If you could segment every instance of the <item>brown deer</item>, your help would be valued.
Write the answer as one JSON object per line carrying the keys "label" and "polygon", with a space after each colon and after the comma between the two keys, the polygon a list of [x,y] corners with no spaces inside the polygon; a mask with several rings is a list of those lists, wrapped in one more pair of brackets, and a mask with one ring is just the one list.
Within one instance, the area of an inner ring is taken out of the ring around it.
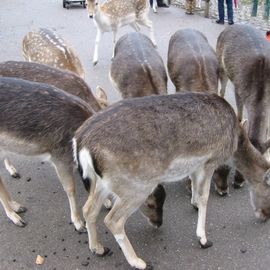
{"label": "brown deer", "polygon": [[109,76],[113,85],[120,93],[123,98],[139,97],[157,94],[167,94],[167,76],[165,67],[162,59],[157,51],[156,51],[152,42],[148,37],[140,33],[132,32],[134,33],[129,33],[121,37],[116,43],[114,53],[114,57],[111,64]]}
{"label": "brown deer", "polygon": [[[9,61],[0,63],[0,77],[14,77],[36,82],[46,83],[52,85],[69,93],[79,97],[88,103],[95,112],[97,112],[108,105],[107,101],[107,97],[105,92],[101,90],[97,91],[97,98],[93,95],[90,88],[82,78],[78,77],[75,73],[57,69],[47,65],[37,63],[33,63],[21,61]],[[12,177],[16,178],[20,178],[20,174],[19,174],[16,169],[7,158],[4,161],[6,169],[7,169]]]}
{"label": "brown deer", "polygon": [[194,29],[187,28],[185,29],[178,30],[170,39],[168,51],[168,59],[167,64],[169,75],[177,91],[189,90],[196,91],[206,91],[216,93],[218,92],[218,62],[215,51],[210,45],[206,37],[200,32]]}
{"label": "brown deer", "polygon": [[150,37],[154,45],[156,46],[154,35],[153,26],[151,21],[148,17],[149,9],[149,0],[114,0],[106,1],[100,5],[100,0],[87,0],[87,6],[88,14],[90,18],[94,18],[94,22],[96,26],[97,30],[97,34],[95,42],[95,47],[94,52],[93,63],[95,66],[98,62],[98,56],[99,44],[101,39],[101,35],[105,32],[113,32],[113,43],[115,44],[116,40],[116,36],[119,28],[126,25],[130,25],[132,27],[137,31],[139,31],[139,24],[148,27],[150,30]]}
{"label": "brown deer", "polygon": [[187,93],[181,94],[145,97],[125,100],[119,102],[87,120],[76,132],[73,142],[74,156],[79,167],[80,172],[85,183],[91,182],[88,199],[83,208],[83,213],[87,226],[90,250],[99,255],[104,255],[108,253],[109,248],[104,248],[98,239],[96,228],[96,220],[103,202],[108,196],[114,195],[114,205],[105,218],[104,222],[114,236],[130,265],[138,269],[151,269],[144,261],[137,256],[125,232],[124,227],[129,216],[140,206],[158,183],[176,181],[190,175],[192,182],[192,196],[191,203],[199,208],[196,234],[200,242],[201,247],[206,248],[213,244],[207,240],[205,229],[206,211],[211,178],[215,169],[233,156],[238,169],[242,172],[250,185],[251,199],[256,215],[260,218],[265,219],[270,217],[270,180],[270,165],[266,160],[252,145],[239,123],[232,107],[222,98],[215,94],[197,93]]}
{"label": "brown deer", "polygon": [[41,28],[40,29],[27,33],[23,40],[22,47],[23,53],[25,60],[31,62],[35,62],[49,65],[56,68],[72,71],[82,78],[84,79],[85,73],[82,65],[79,58],[74,51],[70,45],[68,45],[66,41],[54,31],[49,29]]}
{"label": "brown deer", "polygon": [[[71,211],[71,220],[78,231],[85,231],[84,224],[80,217],[76,204],[75,193],[75,185],[73,169],[72,140],[75,130],[88,118],[92,116],[94,112],[88,104],[79,98],[48,84],[38,83],[15,78],[10,78],[0,77],[0,148],[3,151],[11,152],[28,156],[42,155],[48,160],[48,154],[55,168],[60,181],[68,197]],[[22,209],[19,205],[10,202],[12,201],[3,187],[1,182],[0,191],[0,199],[9,218],[17,225],[22,225],[25,223],[11,210],[16,211]]]}
{"label": "brown deer", "polygon": [[[208,41],[204,34],[194,29],[187,28],[179,30],[172,35],[169,42],[167,66],[170,78],[175,86],[177,92],[189,90],[201,92],[207,92],[218,93],[218,60],[215,52],[208,42]],[[224,173],[222,167],[216,172],[215,172],[213,177],[217,194],[224,195],[228,193],[227,175]],[[188,190],[191,190],[191,184],[190,179],[187,182],[187,186]]]}
{"label": "brown deer", "polygon": [[243,116],[243,105],[246,108],[249,125],[248,132],[249,137],[252,143],[260,152],[264,153],[270,143],[266,140],[268,125],[270,94],[270,45],[260,30],[248,25],[234,25],[225,29],[218,38],[216,50],[219,62],[221,86],[220,94],[224,97],[227,82],[229,78],[234,85],[235,91],[235,96],[237,107],[239,120],[241,121]]}
{"label": "brown deer", "polygon": [[[77,210],[75,195],[75,185],[73,171],[73,161],[71,143],[75,130],[89,117],[94,113],[91,107],[81,99],[67,93],[50,85],[40,83],[36,83],[20,79],[0,77],[0,105],[1,109],[0,114],[0,150],[31,156],[38,155],[49,154],[58,176],[68,197],[71,211],[71,219],[74,224],[76,229],[80,231],[84,230],[83,223]],[[162,208],[165,197],[165,192],[163,187],[159,184],[140,209],[146,216],[151,224],[159,227],[162,223]],[[27,223],[16,214],[27,210],[9,197],[10,196],[0,179],[0,200],[8,217],[18,226],[23,226]],[[48,75],[45,71],[43,79]],[[108,207],[108,200],[104,205]]]}

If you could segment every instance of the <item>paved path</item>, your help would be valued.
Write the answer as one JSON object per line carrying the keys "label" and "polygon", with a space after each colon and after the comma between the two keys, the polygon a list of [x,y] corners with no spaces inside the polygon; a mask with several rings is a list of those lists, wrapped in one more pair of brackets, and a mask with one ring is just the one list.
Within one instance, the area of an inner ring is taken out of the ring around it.
{"label": "paved path", "polygon": [[[205,250],[200,249],[195,234],[197,214],[191,206],[189,195],[181,183],[166,185],[167,197],[165,205],[164,224],[158,231],[150,227],[140,213],[136,213],[129,219],[126,228],[131,241],[138,255],[153,264],[156,270],[207,270],[251,270],[256,269],[265,270],[269,269],[270,259],[269,253],[270,247],[269,223],[261,224],[256,222],[250,205],[247,187],[240,190],[231,190],[231,197],[219,198],[212,189],[209,204],[207,227],[208,236],[214,243],[212,248]],[[69,224],[69,210],[66,196],[51,165],[37,160],[32,161],[28,158],[11,156],[23,177],[19,180],[11,179],[6,172],[3,174],[6,185],[15,198],[29,209],[23,216],[29,226],[20,229],[9,222],[0,207],[0,270],[38,269],[49,270],[102,269],[106,270],[119,269],[130,269],[112,236],[105,227],[102,220],[107,211],[103,210],[98,223],[100,236],[105,245],[112,249],[113,255],[107,258],[96,258],[88,250],[87,235],[74,232],[73,226]],[[71,44],[80,56],[86,71],[87,81],[94,91],[98,84],[107,90],[110,102],[114,102],[120,99],[119,95],[112,87],[108,78],[108,73],[112,51],[112,34],[104,34],[100,48],[100,62],[95,68],[91,65],[96,31],[91,20],[86,17],[86,10],[79,8],[67,10],[62,8],[62,1],[49,0],[43,1],[2,0],[0,7],[0,61],[13,60],[23,60],[21,52],[21,40],[28,31],[41,27],[54,28]],[[207,36],[212,46],[215,47],[217,37],[224,27],[200,16],[187,16],[181,8],[159,9],[159,14],[150,14],[155,27],[158,50],[166,63],[169,37],[179,28],[190,27],[200,30]],[[78,180],[78,200],[81,207],[85,201],[87,194]],[[46,258],[43,266],[34,265],[37,253]],[[132,29],[127,27],[121,30],[120,35]],[[169,93],[173,92],[173,84],[169,83]],[[230,90],[227,98],[232,102]],[[89,262],[88,266],[82,266],[83,262]],[[0,170],[4,165],[0,163]],[[26,180],[31,176],[31,181]]]}

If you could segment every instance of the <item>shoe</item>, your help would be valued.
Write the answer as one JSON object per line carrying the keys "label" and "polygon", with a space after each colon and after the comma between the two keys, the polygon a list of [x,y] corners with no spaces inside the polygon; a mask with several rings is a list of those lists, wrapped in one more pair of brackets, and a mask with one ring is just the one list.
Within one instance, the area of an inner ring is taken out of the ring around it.
{"label": "shoe", "polygon": [[228,23],[229,25],[233,25],[235,23],[233,21],[229,21]]}
{"label": "shoe", "polygon": [[225,21],[223,21],[219,19],[217,20],[216,21],[217,24],[222,24],[223,26],[224,22]]}

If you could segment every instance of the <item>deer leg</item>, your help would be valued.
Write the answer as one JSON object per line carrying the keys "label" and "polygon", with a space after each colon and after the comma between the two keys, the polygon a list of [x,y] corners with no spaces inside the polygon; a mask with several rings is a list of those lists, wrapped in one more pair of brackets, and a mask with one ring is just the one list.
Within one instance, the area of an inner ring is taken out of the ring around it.
{"label": "deer leg", "polygon": [[196,234],[199,240],[200,244],[202,248],[207,248],[211,246],[212,246],[212,242],[207,240],[205,230],[206,215],[207,209],[207,205],[209,194],[211,180],[214,170],[212,169],[201,168],[191,175],[192,183],[196,183],[194,186],[194,195],[191,196],[195,196],[197,205],[198,205],[198,220],[197,225]]}
{"label": "deer leg", "polygon": [[135,22],[134,22],[129,25],[137,32],[141,31],[140,30],[140,29],[139,25]]}
{"label": "deer leg", "polygon": [[93,63],[94,67],[98,62],[98,55],[99,45],[101,37],[101,33],[102,34],[100,30],[97,27],[97,33],[95,41],[95,47],[94,52]]}
{"label": "deer leg", "polygon": [[243,118],[243,103],[241,99],[241,98],[236,91],[234,91],[235,95],[235,99],[237,108],[237,112],[238,120],[241,122]]}
{"label": "deer leg", "polygon": [[97,183],[95,192],[94,192],[93,196],[89,195],[88,199],[83,207],[83,214],[86,221],[87,231],[88,231],[89,245],[90,250],[95,254],[103,256],[109,253],[110,250],[107,248],[105,248],[99,243],[97,234],[96,225],[96,220],[101,208],[104,201],[108,195],[107,192],[104,192],[101,187],[99,183]]}
{"label": "deer leg", "polygon": [[113,59],[115,55],[115,50],[116,38],[117,34],[117,30],[116,28],[113,32],[113,54],[111,59]]}
{"label": "deer leg", "polygon": [[228,80],[228,78],[223,68],[220,68],[219,72],[220,82],[221,84],[220,95],[223,99],[224,98],[227,84]]}
{"label": "deer leg", "polygon": [[111,231],[122,250],[126,259],[131,266],[137,269],[146,269],[147,265],[142,259],[138,258],[125,232],[124,227],[126,221],[129,216],[139,207],[141,203],[136,203],[130,198],[123,200],[118,197],[115,202],[113,207],[107,215],[104,221],[109,230]]}
{"label": "deer leg", "polygon": [[74,178],[73,169],[71,165],[70,167],[70,162],[65,162],[54,157],[51,158],[51,159],[56,170],[59,179],[68,197],[71,214],[71,220],[75,227],[77,231],[84,232],[86,232],[84,225],[84,223],[81,218],[77,208],[76,200],[75,195],[76,191]]}
{"label": "deer leg", "polygon": [[12,200],[2,181],[1,176],[0,179],[0,201],[4,208],[5,212],[7,216],[14,224],[18,226],[23,227],[27,224],[20,216],[16,214],[16,212],[19,213],[27,211],[25,210],[27,209],[23,207],[18,203]]}
{"label": "deer leg", "polygon": [[157,0],[153,0],[152,8],[154,13],[157,13],[157,8],[158,4],[157,6]]}
{"label": "deer leg", "polygon": [[14,178],[20,178],[20,174],[18,173],[16,169],[11,163],[8,158],[5,158],[4,161],[5,168],[6,168],[10,175]]}
{"label": "deer leg", "polygon": [[151,20],[150,20],[145,16],[144,16],[138,20],[138,24],[139,23],[142,25],[147,26],[145,27],[149,28],[150,32],[150,38],[153,43],[154,46],[157,47],[157,44],[155,40],[154,33],[153,24]]}

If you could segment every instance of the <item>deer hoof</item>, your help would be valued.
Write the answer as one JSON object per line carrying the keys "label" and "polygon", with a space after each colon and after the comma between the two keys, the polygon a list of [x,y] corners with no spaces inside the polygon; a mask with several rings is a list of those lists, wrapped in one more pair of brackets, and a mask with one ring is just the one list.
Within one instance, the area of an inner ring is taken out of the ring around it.
{"label": "deer hoof", "polygon": [[214,243],[208,240],[205,244],[202,244],[200,241],[200,245],[202,249],[205,249],[211,247],[213,244]]}
{"label": "deer hoof", "polygon": [[27,211],[27,208],[22,206],[20,206],[19,209],[18,208],[15,212],[19,214],[19,213],[23,213]]}
{"label": "deer hoof", "polygon": [[[145,270],[153,270],[154,269],[151,263],[147,262],[146,268],[143,269]],[[138,268],[134,268],[134,270],[142,270]]]}
{"label": "deer hoof", "polygon": [[20,179],[21,177],[19,173],[16,172],[11,175],[11,176],[16,179]]}
{"label": "deer hoof", "polygon": [[114,253],[109,249],[110,248],[104,247],[104,251],[103,254],[99,254],[94,251],[93,254],[97,256],[97,257],[101,257],[110,256]]}
{"label": "deer hoof", "polygon": [[93,61],[93,66],[96,66],[98,62],[99,61]]}

